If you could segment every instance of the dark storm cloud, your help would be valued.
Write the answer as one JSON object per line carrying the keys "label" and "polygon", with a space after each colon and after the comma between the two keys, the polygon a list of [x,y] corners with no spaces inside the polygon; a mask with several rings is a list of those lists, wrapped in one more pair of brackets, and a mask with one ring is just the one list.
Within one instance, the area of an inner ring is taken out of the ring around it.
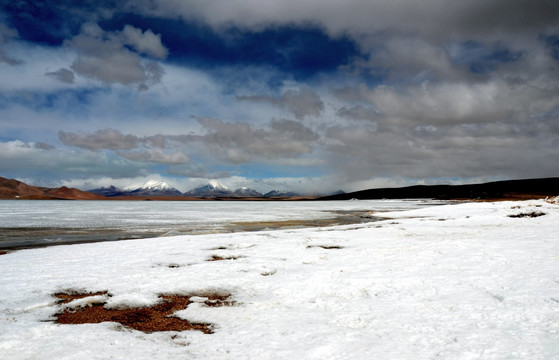
{"label": "dark storm cloud", "polygon": [[[423,82],[419,85],[411,84],[406,87],[380,86],[373,89],[366,88],[338,90],[337,96],[343,99],[367,104],[367,106],[357,105],[351,108],[345,107],[338,110],[338,115],[353,118],[373,119],[383,125],[397,127],[402,126],[454,124],[471,124],[501,121],[512,123],[531,123],[552,111],[559,103],[559,80],[553,80],[559,70],[534,71],[534,79],[520,83],[515,80],[506,81],[500,78],[494,78],[478,82],[467,81],[435,82]],[[514,73],[506,72],[506,77],[513,78],[516,69]],[[551,79],[543,78],[544,74],[553,75]],[[524,67],[524,72],[529,72],[529,68]]]}
{"label": "dark storm cloud", "polygon": [[531,136],[520,133],[506,124],[488,124],[476,126],[458,126],[449,128],[425,127],[412,128],[405,132],[379,131],[373,127],[366,128],[353,126],[330,128],[327,134],[330,144],[331,164],[337,169],[336,173],[350,181],[371,179],[371,176],[380,177],[392,176],[396,173],[400,176],[411,178],[480,177],[495,175],[513,178],[518,177],[535,177],[556,176],[556,169],[549,165],[550,160],[559,155],[557,149],[553,147],[553,135],[546,136],[544,141],[540,134]]}
{"label": "dark storm cloud", "polygon": [[559,19],[559,5],[556,1],[550,0],[496,0],[484,1],[478,0],[455,5],[456,12],[454,16],[457,21],[456,26],[475,33],[482,34],[487,31],[516,32],[538,30],[547,26],[556,26]]}
{"label": "dark storm cloud", "polygon": [[134,2],[135,10],[142,13],[175,18],[180,17],[187,19],[202,19],[218,28],[230,23],[250,28],[257,28],[270,24],[295,23],[308,23],[319,24],[333,33],[349,32],[353,34],[364,34],[386,30],[411,34],[421,34],[432,37],[475,36],[493,36],[496,32],[504,33],[539,30],[548,26],[556,26],[559,19],[559,4],[553,0],[474,0],[458,2],[451,2],[436,0],[415,1],[369,0],[346,0],[342,6],[338,1],[330,0],[285,0],[280,2],[273,0],[264,0],[256,2],[234,2],[223,0],[209,2],[165,0],[139,0]]}
{"label": "dark storm cloud", "polygon": [[[556,169],[547,165],[559,154],[553,145],[557,135],[559,96],[556,70],[551,71],[546,67],[535,69],[524,66],[518,74],[515,63],[501,70],[504,78],[496,77],[475,81],[424,82],[419,85],[410,85],[406,87],[382,86],[372,89],[367,88],[339,90],[338,96],[343,99],[370,105],[340,108],[337,115],[352,119],[367,119],[373,122],[331,127],[326,134],[331,156],[331,163],[337,170],[337,174],[351,174],[352,178],[365,180],[373,176],[388,176],[396,174],[410,178],[472,177],[497,176],[509,178],[551,176],[557,175]],[[519,81],[519,77],[530,73],[534,76],[528,80]],[[548,63],[549,58],[541,57],[539,64]]]}

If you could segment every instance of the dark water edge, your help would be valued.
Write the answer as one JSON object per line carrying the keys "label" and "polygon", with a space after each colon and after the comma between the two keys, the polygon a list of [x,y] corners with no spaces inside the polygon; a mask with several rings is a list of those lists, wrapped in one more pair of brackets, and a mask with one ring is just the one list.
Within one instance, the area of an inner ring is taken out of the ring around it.
{"label": "dark water edge", "polygon": [[65,245],[112,241],[131,240],[172,236],[243,232],[273,230],[292,228],[325,227],[331,226],[356,224],[380,220],[381,218],[373,216],[368,212],[360,211],[334,211],[335,217],[319,219],[310,219],[275,221],[247,221],[224,224],[217,227],[213,226],[193,228],[185,228],[180,225],[163,227],[157,226],[142,228],[87,228],[55,227],[0,227],[0,250],[14,250]]}

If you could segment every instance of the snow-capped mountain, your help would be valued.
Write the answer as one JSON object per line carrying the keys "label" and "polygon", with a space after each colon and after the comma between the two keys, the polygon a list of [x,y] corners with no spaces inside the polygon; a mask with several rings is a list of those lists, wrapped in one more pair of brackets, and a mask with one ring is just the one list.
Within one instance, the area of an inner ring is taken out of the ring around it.
{"label": "snow-capped mountain", "polygon": [[123,190],[127,195],[140,196],[179,196],[183,194],[181,192],[170,185],[162,181],[151,180],[140,186],[132,186],[128,187]]}
{"label": "snow-capped mountain", "polygon": [[263,195],[263,196],[267,198],[280,197],[289,197],[298,196],[300,195],[294,192],[278,190],[272,190]]}
{"label": "snow-capped mountain", "polygon": [[127,194],[122,190],[112,185],[110,185],[110,186],[98,188],[97,189],[87,190],[88,192],[108,197],[113,197],[125,195]]}
{"label": "snow-capped mountain", "polygon": [[228,197],[233,196],[234,192],[230,190],[226,187],[216,181],[212,181],[209,184],[198,187],[188,191],[183,194],[184,196],[193,197]]}
{"label": "snow-capped mountain", "polygon": [[183,195],[189,197],[219,198],[222,197],[262,197],[263,195],[259,192],[255,190],[246,187],[242,187],[235,190],[231,190],[223,185],[216,181],[213,181],[208,184],[198,187],[184,193]]}
{"label": "snow-capped mountain", "polygon": [[253,189],[251,189],[246,187],[242,187],[240,188],[235,190],[233,194],[236,197],[262,197],[263,195],[259,192]]}
{"label": "snow-capped mountain", "polygon": [[132,185],[121,189],[111,185],[111,186],[88,190],[88,192],[101,195],[108,197],[127,196],[179,196],[203,198],[278,198],[299,196],[299,194],[288,191],[273,190],[263,195],[263,194],[251,188],[243,187],[232,190],[214,180],[205,185],[197,187],[186,192],[182,193],[178,190],[165,182],[151,180],[142,185]]}
{"label": "snow-capped mountain", "polygon": [[129,186],[123,189],[120,189],[112,185],[111,186],[88,190],[88,192],[109,197],[124,196],[181,196],[181,192],[163,181],[153,181],[153,180],[141,185],[135,185]]}

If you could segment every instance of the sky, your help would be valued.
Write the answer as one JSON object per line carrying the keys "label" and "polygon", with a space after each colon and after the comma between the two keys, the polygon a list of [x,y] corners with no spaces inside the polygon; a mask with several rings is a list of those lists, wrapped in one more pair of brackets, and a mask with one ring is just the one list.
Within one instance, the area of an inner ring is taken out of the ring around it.
{"label": "sky", "polygon": [[469,0],[454,2],[439,0],[281,0],[118,0],[58,1],[21,0],[0,2],[0,175],[40,186],[69,186],[85,189],[114,185],[122,187],[160,179],[183,191],[215,180],[231,188],[246,186],[262,192],[278,189],[310,194],[418,184],[465,183],[510,179],[559,176],[559,3],[555,0]]}

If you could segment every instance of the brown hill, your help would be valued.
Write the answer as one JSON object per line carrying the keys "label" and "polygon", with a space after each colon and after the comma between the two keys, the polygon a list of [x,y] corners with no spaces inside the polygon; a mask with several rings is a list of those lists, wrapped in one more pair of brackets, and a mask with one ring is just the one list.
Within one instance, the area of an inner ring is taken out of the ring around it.
{"label": "brown hill", "polygon": [[44,191],[40,188],[28,185],[24,183],[17,180],[0,177],[0,198],[5,199],[13,199],[19,197],[39,196],[44,195]]}
{"label": "brown hill", "polygon": [[37,187],[28,185],[20,181],[13,179],[7,179],[0,176],[0,199],[20,199],[73,200],[102,200],[106,199],[105,197],[76,189],[67,187],[55,188]]}

